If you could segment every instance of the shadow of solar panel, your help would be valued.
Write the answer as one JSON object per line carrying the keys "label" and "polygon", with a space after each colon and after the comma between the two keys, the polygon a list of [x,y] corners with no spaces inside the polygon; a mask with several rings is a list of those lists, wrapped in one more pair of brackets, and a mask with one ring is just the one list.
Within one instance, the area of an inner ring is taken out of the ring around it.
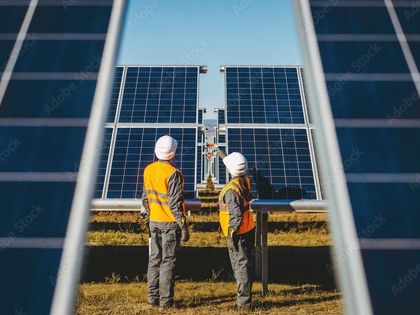
{"label": "shadow of solar panel", "polygon": [[[272,187],[274,195],[281,199],[316,199],[316,191],[307,134],[305,129],[271,129],[257,128],[253,129],[247,128],[228,128],[227,135],[229,153],[236,152],[240,152],[245,155],[248,161],[249,168],[252,172],[256,172],[267,180]],[[258,188],[253,180],[253,191],[257,192]]]}

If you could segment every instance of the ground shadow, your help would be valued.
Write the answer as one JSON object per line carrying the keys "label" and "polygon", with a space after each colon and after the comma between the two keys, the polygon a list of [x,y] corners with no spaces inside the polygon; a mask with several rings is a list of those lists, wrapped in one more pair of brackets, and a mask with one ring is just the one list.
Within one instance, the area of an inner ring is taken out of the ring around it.
{"label": "ground shadow", "polygon": [[[308,284],[315,284],[327,288],[335,288],[334,281],[331,271],[330,247],[295,247],[275,246],[269,248],[269,278],[271,283],[278,283],[299,285],[303,283]],[[148,246],[101,246],[101,247],[88,247],[82,282],[103,282],[114,274],[119,275],[123,281],[131,281],[135,279],[144,279],[147,270],[148,252]],[[231,266],[226,248],[217,248],[183,247],[180,252],[177,265],[177,278],[195,281],[205,281],[209,280],[220,281],[233,281]]]}

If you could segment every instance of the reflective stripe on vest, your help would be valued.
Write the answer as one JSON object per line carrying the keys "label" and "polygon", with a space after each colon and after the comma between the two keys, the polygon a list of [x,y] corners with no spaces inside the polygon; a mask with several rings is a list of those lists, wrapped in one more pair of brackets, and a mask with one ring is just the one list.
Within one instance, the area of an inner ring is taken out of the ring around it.
{"label": "reflective stripe on vest", "polygon": [[150,164],[145,168],[144,175],[144,187],[149,204],[150,212],[150,220],[158,222],[174,222],[176,221],[169,206],[168,197],[168,185],[169,179],[177,170],[172,164],[160,161],[155,162]]}
{"label": "reflective stripe on vest", "polygon": [[249,177],[245,177],[245,181],[247,186],[246,188],[248,192],[244,190],[241,186],[239,178],[234,178],[224,187],[219,196],[219,203],[220,209],[219,216],[221,228],[224,235],[228,237],[228,229],[230,225],[229,209],[227,205],[224,201],[224,196],[228,190],[233,189],[243,199],[244,205],[244,211],[242,214],[242,220],[240,225],[237,231],[237,234],[240,235],[248,232],[255,228],[255,224],[253,219],[252,214],[249,208],[250,202],[249,193],[248,193],[251,189],[251,185]]}

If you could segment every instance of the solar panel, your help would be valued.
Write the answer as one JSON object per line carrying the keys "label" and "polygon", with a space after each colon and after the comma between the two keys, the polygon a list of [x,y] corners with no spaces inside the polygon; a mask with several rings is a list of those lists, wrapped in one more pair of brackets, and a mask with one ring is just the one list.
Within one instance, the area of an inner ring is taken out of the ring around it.
{"label": "solar panel", "polygon": [[[2,201],[0,227],[0,266],[2,282],[0,293],[2,297],[1,311],[5,314],[49,314],[51,306],[71,207],[78,174],[82,173],[81,156],[86,134],[97,77],[101,61],[112,8],[114,1],[71,1],[65,5],[60,1],[0,1],[0,197]],[[77,277],[77,269],[74,263],[66,269]],[[70,296],[76,292],[62,291]],[[110,40],[111,47],[116,44],[114,40]],[[115,7],[122,7],[123,1]],[[59,301],[65,306],[67,301]]]}
{"label": "solar panel", "polygon": [[226,123],[225,114],[225,110],[223,109],[218,109],[217,114],[218,112],[218,123],[220,124],[224,124]]}
{"label": "solar panel", "polygon": [[204,168],[203,157],[204,159],[203,150],[203,146],[201,145],[197,145],[197,163],[196,182],[197,184],[201,184],[204,178]]}
{"label": "solar panel", "polygon": [[201,124],[203,123],[203,109],[199,109],[198,112],[198,123]]}
{"label": "solar panel", "polygon": [[305,123],[297,67],[244,67],[227,66],[224,68],[226,84],[226,97],[227,123],[235,123],[278,124],[282,123],[287,124],[298,124]]}
{"label": "solar panel", "polygon": [[101,198],[103,194],[104,186],[104,185],[106,181],[106,177],[105,179],[107,169],[108,161],[111,148],[111,140],[114,128],[105,128],[104,138],[102,148],[98,172],[96,185],[94,198]]}
{"label": "solar panel", "polygon": [[169,135],[175,138],[178,142],[178,146],[177,153],[173,161],[174,165],[180,169],[184,176],[184,188],[185,196],[191,198],[194,196],[196,172],[197,128],[118,128],[109,182],[107,198],[141,198],[143,187],[143,172],[145,167],[155,160],[154,147],[157,139],[164,135]]}
{"label": "solar panel", "polygon": [[112,91],[110,103],[109,112],[107,121],[110,123],[114,123],[117,118],[116,116],[117,112],[117,108],[120,97],[120,93],[123,93],[121,84],[123,79],[124,71],[124,67],[116,67],[115,70],[115,74]]}
{"label": "solar panel", "polygon": [[[227,182],[228,175],[227,174],[227,170],[224,164],[223,165],[223,160],[217,156],[216,159],[215,163],[219,164],[218,165],[218,183],[221,184],[226,184]],[[226,152],[226,146],[224,145],[220,145],[219,148],[221,150],[225,152]]]}
{"label": "solar panel", "polygon": [[196,66],[182,67],[144,67],[128,66],[127,69],[124,87],[124,91],[119,122],[130,123],[197,123],[198,113],[198,90],[199,74],[200,68]]}
{"label": "solar panel", "polygon": [[[307,199],[316,199],[316,192],[310,152],[307,133],[305,129],[278,129],[256,128],[227,128],[228,148],[228,152],[241,152],[247,158],[250,170],[255,169],[270,182],[274,189],[285,195],[285,199],[293,199],[297,195],[301,196]],[[254,184],[253,191],[257,190]]]}
{"label": "solar panel", "polygon": [[[319,49],[321,61],[311,55],[313,71],[318,75],[318,61],[322,64],[327,89],[346,180],[343,191],[349,194],[352,212],[348,216],[354,219],[355,227],[348,222],[337,221],[336,232],[356,230],[355,240],[347,240],[361,245],[361,254],[355,246],[354,255],[362,254],[365,275],[348,284],[348,308],[365,306],[364,297],[360,295],[361,290],[351,290],[360,287],[366,278],[372,308],[375,314],[416,314],[420,308],[418,296],[420,282],[413,279],[413,270],[419,266],[420,252],[419,206],[420,196],[418,192],[420,163],[417,157],[420,152],[419,140],[420,128],[419,38],[420,26],[417,13],[420,9],[419,3],[415,1],[341,1],[331,2],[326,13],[325,1],[309,1],[315,28],[317,43],[306,36],[308,47]],[[331,193],[343,209],[336,209],[342,212],[347,210],[346,197]],[[324,90],[318,89],[318,98],[323,100]],[[301,6],[301,12],[306,13],[306,4]],[[333,130],[327,130],[325,134],[333,134]],[[308,21],[309,14],[304,16],[304,21]],[[354,263],[348,269],[356,268]],[[304,28],[311,30],[311,26]],[[351,300],[352,293],[355,299]]]}

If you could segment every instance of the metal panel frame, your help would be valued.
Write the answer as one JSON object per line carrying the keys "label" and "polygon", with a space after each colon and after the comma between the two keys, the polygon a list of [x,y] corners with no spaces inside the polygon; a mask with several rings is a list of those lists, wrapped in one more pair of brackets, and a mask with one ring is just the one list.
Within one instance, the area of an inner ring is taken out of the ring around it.
{"label": "metal panel frame", "polygon": [[118,99],[116,111],[112,128],[112,133],[110,146],[108,154],[108,158],[103,188],[102,195],[102,199],[106,198],[108,192],[109,182],[114,153],[115,143],[116,141],[117,129],[121,108],[122,101],[123,97],[123,93],[125,88],[125,84],[127,69],[124,65],[123,67],[123,71],[120,85],[120,89]]}
{"label": "metal panel frame", "polygon": [[94,97],[81,160],[81,165],[85,165],[79,171],[63,247],[55,290],[50,315],[69,315],[73,314],[75,301],[83,259],[83,250],[87,231],[90,206],[95,187],[99,163],[99,153],[104,133],[104,127],[110,103],[111,88],[115,62],[119,45],[120,32],[125,13],[126,0],[114,1],[111,14],[105,43]]}
{"label": "metal panel frame", "polygon": [[303,107],[305,123],[307,132],[308,142],[310,152],[310,156],[313,170],[315,186],[317,198],[318,200],[322,200],[321,185],[318,171],[315,151],[312,134],[311,130],[316,128],[310,128],[312,127],[310,123],[308,106],[307,105],[305,92],[303,82],[302,72],[303,66],[298,69],[298,78],[301,96],[301,100]]}
{"label": "metal panel frame", "polygon": [[339,284],[345,299],[345,309],[347,314],[373,314],[358,240],[350,201],[340,152],[332,114],[319,50],[309,1],[305,0],[294,1],[298,31],[300,30],[301,42],[307,67],[307,86],[311,102],[313,117],[317,126],[318,134],[316,139],[323,175],[326,181],[332,181],[331,185],[326,186],[327,197],[329,201],[330,225],[333,240],[335,245],[332,250],[335,260],[336,275],[338,276]]}

